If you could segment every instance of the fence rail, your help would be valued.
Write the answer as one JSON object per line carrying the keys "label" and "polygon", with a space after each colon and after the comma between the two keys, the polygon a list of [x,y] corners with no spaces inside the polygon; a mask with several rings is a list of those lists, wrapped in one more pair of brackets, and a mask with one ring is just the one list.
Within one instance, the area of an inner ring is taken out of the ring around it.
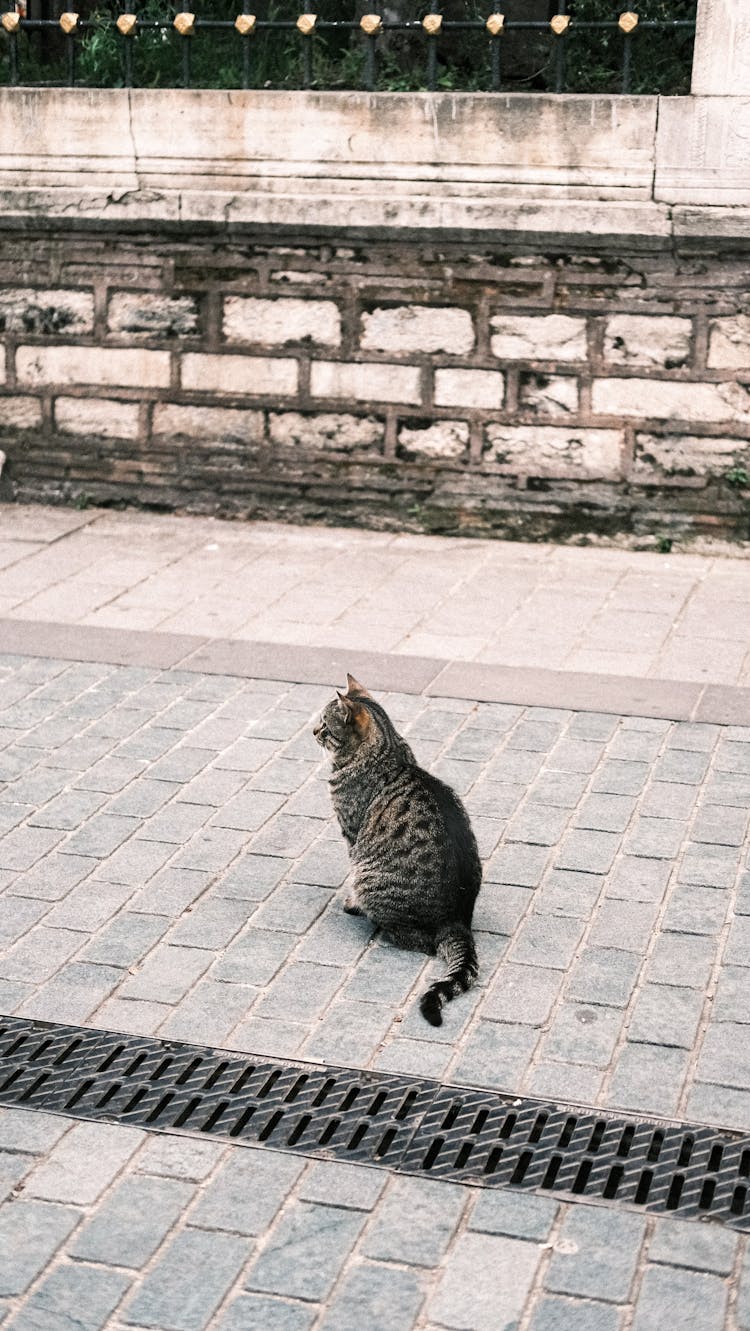
{"label": "fence rail", "polygon": [[[545,42],[546,53],[536,87],[553,92],[603,90],[625,93],[645,90],[634,86],[634,68],[649,38],[659,37],[673,63],[666,87],[652,87],[647,91],[686,92],[689,73],[696,19],[648,19],[628,10],[609,20],[585,20],[560,11],[548,21],[512,20],[497,12],[484,19],[451,20],[434,11],[415,21],[392,21],[372,12],[357,20],[327,20],[311,12],[287,19],[263,19],[246,12],[231,19],[199,18],[188,11],[160,19],[142,18],[134,13],[86,18],[70,11],[55,19],[27,18],[11,10],[0,15],[0,81],[10,85],[87,86],[206,86],[251,88],[273,86],[386,88],[399,81],[383,73],[381,55],[386,46],[391,69],[401,43],[410,42],[411,86],[434,91],[446,87],[499,92],[530,82],[506,56],[509,41],[524,33]],[[213,83],[210,74],[194,78],[194,55],[212,34],[233,44],[230,66],[224,65]],[[580,63],[571,76],[569,55],[587,37],[586,51],[604,51],[610,87],[590,89]],[[255,58],[262,40],[284,40],[283,73],[268,80],[266,66]],[[155,40],[177,57],[155,80],[151,68]],[[468,70],[465,50],[458,64],[452,59],[462,37],[481,45]],[[341,72],[333,72],[326,46],[333,37]],[[317,56],[322,48],[327,54],[323,70]],[[109,55],[109,67],[101,57],[102,48]]]}

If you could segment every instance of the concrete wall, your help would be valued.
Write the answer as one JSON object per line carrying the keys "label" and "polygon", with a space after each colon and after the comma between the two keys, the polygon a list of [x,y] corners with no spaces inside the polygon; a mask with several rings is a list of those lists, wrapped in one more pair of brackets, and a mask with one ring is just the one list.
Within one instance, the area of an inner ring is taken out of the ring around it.
{"label": "concrete wall", "polygon": [[[106,91],[12,89],[0,93],[0,123],[15,127],[0,148],[0,440],[7,455],[5,494],[122,501],[194,508],[536,536],[626,529],[662,536],[693,530],[750,536],[743,476],[750,467],[750,99],[716,93],[707,73],[701,95],[677,98]],[[701,57],[715,63],[703,0]]]}

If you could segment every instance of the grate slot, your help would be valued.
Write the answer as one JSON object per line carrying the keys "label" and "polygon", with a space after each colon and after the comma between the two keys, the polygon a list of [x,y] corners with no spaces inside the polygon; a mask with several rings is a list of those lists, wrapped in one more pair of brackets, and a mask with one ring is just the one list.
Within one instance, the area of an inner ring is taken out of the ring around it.
{"label": "grate slot", "polygon": [[214,1137],[239,1145],[266,1143],[311,1156],[355,1160],[405,1173],[488,1187],[509,1187],[724,1224],[750,1232],[750,1136],[703,1127],[644,1120],[516,1098],[490,1091],[466,1090],[392,1074],[268,1061],[246,1061],[234,1054],[184,1044],[7,1017],[0,1024],[0,1104],[68,1114],[74,1118],[126,1123],[157,1131],[180,1131]]}

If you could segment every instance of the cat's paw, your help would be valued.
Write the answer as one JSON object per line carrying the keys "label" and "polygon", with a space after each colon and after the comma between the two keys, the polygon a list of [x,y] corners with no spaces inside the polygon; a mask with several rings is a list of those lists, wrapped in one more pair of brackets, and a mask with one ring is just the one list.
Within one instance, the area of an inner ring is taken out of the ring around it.
{"label": "cat's paw", "polygon": [[343,909],[345,913],[355,916],[362,916],[364,913],[358,905],[355,898],[350,896],[345,899],[343,903]]}

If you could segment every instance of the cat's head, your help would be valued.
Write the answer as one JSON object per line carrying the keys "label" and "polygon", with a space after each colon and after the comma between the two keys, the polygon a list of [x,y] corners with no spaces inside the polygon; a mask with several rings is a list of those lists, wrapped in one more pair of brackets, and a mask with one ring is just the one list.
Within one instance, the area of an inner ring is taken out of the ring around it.
{"label": "cat's head", "polygon": [[323,710],[313,733],[317,742],[329,751],[331,757],[340,761],[348,759],[364,744],[378,743],[378,715],[382,710],[363,686],[351,675],[347,673],[347,688],[345,693],[338,692],[336,697]]}

